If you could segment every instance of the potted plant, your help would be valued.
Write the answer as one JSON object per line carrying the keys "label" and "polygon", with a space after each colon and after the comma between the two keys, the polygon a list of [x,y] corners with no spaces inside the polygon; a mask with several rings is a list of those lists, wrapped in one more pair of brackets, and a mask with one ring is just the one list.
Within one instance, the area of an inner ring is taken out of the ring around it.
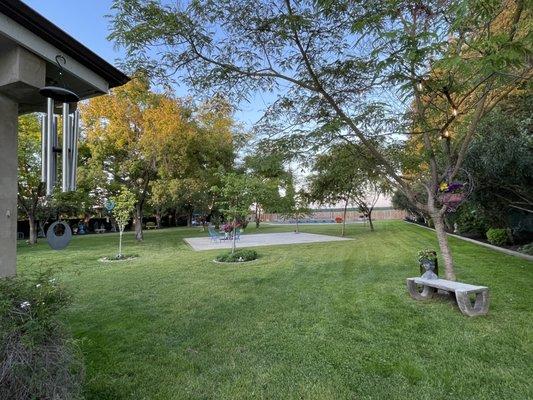
{"label": "potted plant", "polygon": [[420,269],[420,273],[422,277],[429,278],[438,278],[438,263],[437,254],[435,250],[426,249],[418,252],[418,260]]}

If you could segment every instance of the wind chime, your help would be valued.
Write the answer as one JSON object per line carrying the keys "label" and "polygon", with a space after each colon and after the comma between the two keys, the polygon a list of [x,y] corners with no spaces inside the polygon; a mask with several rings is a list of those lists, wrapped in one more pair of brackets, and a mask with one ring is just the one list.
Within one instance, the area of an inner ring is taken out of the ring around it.
{"label": "wind chime", "polygon": [[[60,81],[63,86],[47,86],[40,89],[40,94],[46,98],[46,114],[41,117],[41,182],[45,184],[46,196],[51,196],[58,181],[58,158],[61,154],[61,186],[62,192],[76,191],[76,178],[78,151],[77,147],[79,135],[79,113],[77,109],[78,95],[66,88],[63,77],[63,68],[61,63],[66,64],[64,56],[58,55],[55,60],[59,68]],[[72,235],[70,227],[64,221],[56,221],[48,228],[47,238],[51,247],[58,250],[67,246]],[[60,120],[62,127],[62,145],[59,147],[58,128]]]}
{"label": "wind chime", "polygon": [[[40,89],[40,94],[46,98],[46,115],[41,116],[41,180],[46,186],[46,196],[52,195],[57,179],[58,155],[61,154],[62,162],[61,166],[62,186],[62,192],[76,191],[77,145],[79,134],[79,112],[76,108],[80,97],[65,87],[53,86],[47,86]],[[58,110],[62,118],[62,146],[59,148],[58,136],[59,116],[55,115]],[[63,69],[59,60],[65,61],[64,57],[57,55],[56,60],[59,67],[60,78],[64,86],[63,77]]]}

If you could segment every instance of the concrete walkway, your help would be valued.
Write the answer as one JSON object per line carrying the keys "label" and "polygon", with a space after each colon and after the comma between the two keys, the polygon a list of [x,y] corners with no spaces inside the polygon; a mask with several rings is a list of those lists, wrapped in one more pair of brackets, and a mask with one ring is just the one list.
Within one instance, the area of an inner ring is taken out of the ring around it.
{"label": "concrete walkway", "polygon": [[[243,234],[237,244],[237,248],[290,244],[299,244],[321,242],[341,241],[352,240],[346,238],[317,234],[288,232],[286,233],[254,234],[249,235]],[[195,251],[200,251],[231,248],[231,240],[222,240],[219,242],[211,242],[210,237],[206,237],[184,238],[185,242],[189,244]]]}

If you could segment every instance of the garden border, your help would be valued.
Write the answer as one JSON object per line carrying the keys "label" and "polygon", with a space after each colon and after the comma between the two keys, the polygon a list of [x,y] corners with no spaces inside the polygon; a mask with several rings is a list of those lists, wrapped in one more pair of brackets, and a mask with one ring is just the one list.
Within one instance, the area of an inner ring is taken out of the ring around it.
{"label": "garden border", "polygon": [[[469,238],[447,232],[447,235],[466,241],[479,245],[504,253],[508,255],[514,256],[525,259],[529,261],[533,261],[533,256],[507,249],[496,246]],[[430,230],[436,231],[432,228],[408,221],[403,221],[406,223]]]}
{"label": "garden border", "polygon": [[243,261],[229,262],[218,261],[215,259],[212,260],[213,263],[218,264],[229,265],[233,265],[248,264],[253,263],[260,260],[260,256],[255,259],[247,261]]}

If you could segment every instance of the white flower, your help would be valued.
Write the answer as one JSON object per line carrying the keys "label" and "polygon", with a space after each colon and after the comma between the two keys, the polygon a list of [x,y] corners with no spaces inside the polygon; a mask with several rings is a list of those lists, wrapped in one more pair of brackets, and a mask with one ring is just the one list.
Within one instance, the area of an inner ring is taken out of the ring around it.
{"label": "white flower", "polygon": [[37,284],[36,287],[36,288],[40,288],[41,286],[41,284]]}
{"label": "white flower", "polygon": [[53,278],[49,280],[49,283],[53,283],[52,284],[56,283],[57,279],[55,278]]}
{"label": "white flower", "polygon": [[26,301],[25,301],[21,303],[20,306],[23,309],[28,308],[30,306],[30,302]]}

